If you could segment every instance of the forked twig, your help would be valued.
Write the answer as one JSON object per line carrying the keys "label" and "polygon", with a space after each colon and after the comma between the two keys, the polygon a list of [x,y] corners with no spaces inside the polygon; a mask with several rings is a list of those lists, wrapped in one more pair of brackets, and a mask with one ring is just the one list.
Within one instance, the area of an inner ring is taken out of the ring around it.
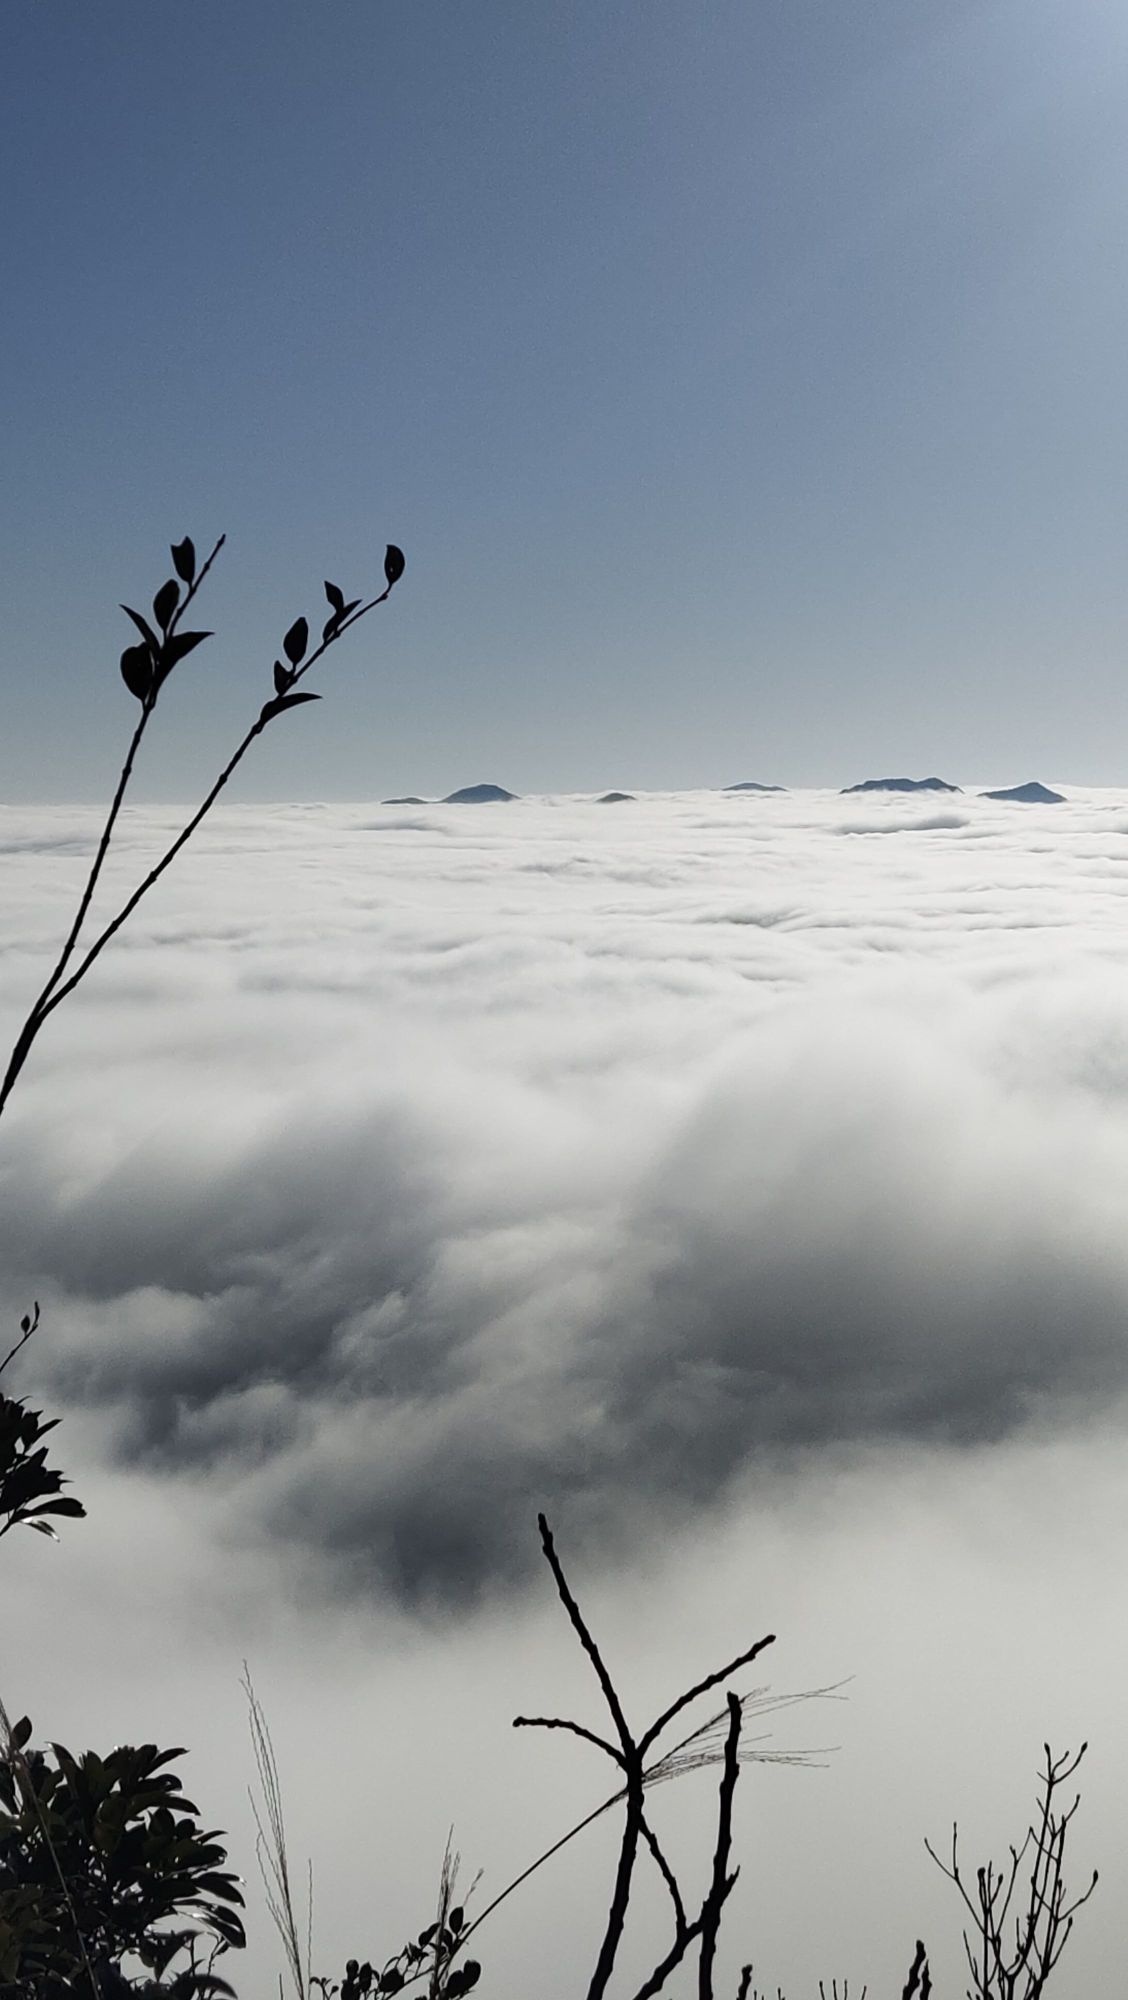
{"label": "forked twig", "polygon": [[[665,1884],[673,1910],[674,1936],[671,1947],[634,1997],[641,2000],[658,1995],[669,1976],[695,1942],[700,1941],[699,2000],[712,2000],[716,1945],[723,1908],[737,1877],[729,1870],[733,1797],[741,1759],[740,1736],[745,1705],[754,1701],[767,1706],[762,1688],[743,1697],[728,1689],[723,1715],[710,1717],[668,1751],[646,1762],[662,1731],[697,1698],[728,1679],[772,1643],[774,1635],[765,1636],[720,1670],[705,1676],[667,1706],[639,1739],[635,1739],[605,1660],[569,1584],[545,1516],[537,1517],[542,1547],[567,1616],[592,1667],[612,1720],[618,1744],[568,1717],[517,1716],[514,1726],[565,1730],[601,1750],[619,1768],[624,1780],[619,1789],[512,1881],[467,1930],[462,1943],[541,1865],[615,1804],[625,1803],[624,1825],[609,1910],[586,2000],[603,2000],[618,1955],[640,1846],[645,1844]],[[709,1887],[696,1915],[689,1920],[681,1887],[645,1814],[645,1790],[661,1780],[719,1761],[722,1765],[716,1843]],[[723,1748],[715,1747],[719,1721],[725,1721]],[[750,1754],[768,1760],[774,1754],[756,1751]],[[780,1761],[802,1761],[802,1757],[780,1757]],[[777,1705],[801,1698],[784,1696]]]}
{"label": "forked twig", "polygon": [[[1057,1790],[1074,1776],[1088,1747],[1083,1743],[1077,1754],[1054,1757],[1048,1744],[1044,1745],[1045,1762],[1039,1778],[1040,1797],[1036,1816],[1020,1847],[1011,1847],[1009,1864],[1001,1868],[991,1861],[977,1869],[974,1894],[963,1879],[958,1856],[958,1827],[953,1824],[950,1863],[942,1859],[927,1839],[924,1844],[933,1861],[956,1887],[972,1920],[972,1932],[964,1931],[965,1954],[973,1983],[973,2000],[1039,2000],[1071,1934],[1076,1913],[1088,1902],[1099,1880],[1096,1869],[1083,1893],[1068,1902],[1063,1870],[1069,1828],[1081,1802],[1079,1793],[1065,1810],[1055,1810]],[[1023,1863],[1030,1856],[1026,1893],[1018,1914],[1011,1916]]]}

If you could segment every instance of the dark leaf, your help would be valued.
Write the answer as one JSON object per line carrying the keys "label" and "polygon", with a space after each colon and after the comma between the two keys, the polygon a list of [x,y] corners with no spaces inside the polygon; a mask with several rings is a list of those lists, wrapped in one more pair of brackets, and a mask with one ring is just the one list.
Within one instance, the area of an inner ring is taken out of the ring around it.
{"label": "dark leaf", "polygon": [[196,555],[193,541],[187,536],[179,543],[171,546],[171,554],[176,572],[183,582],[190,585],[195,577]]}
{"label": "dark leaf", "polygon": [[122,677],[128,690],[140,701],[144,702],[150,691],[153,679],[152,655],[147,644],[138,644],[125,649],[121,656],[120,666]]}
{"label": "dark leaf", "polygon": [[142,636],[148,643],[154,655],[159,651],[159,644],[156,634],[143,616],[132,608],[123,604],[120,607],[133,622]]}
{"label": "dark leaf", "polygon": [[167,639],[161,649],[160,664],[162,679],[185,657],[200,644],[214,635],[210,632],[180,632]]}
{"label": "dark leaf", "polygon": [[388,545],[386,551],[384,570],[388,587],[391,588],[403,574],[405,566],[405,559],[401,550],[394,545]]}
{"label": "dark leaf", "polygon": [[160,587],[153,600],[153,614],[161,631],[166,633],[179,602],[179,586],[175,579],[170,578]]}
{"label": "dark leaf", "polygon": [[279,697],[284,696],[290,687],[294,677],[293,671],[283,666],[280,661],[275,660],[273,667],[273,679],[276,692]]}
{"label": "dark leaf", "polygon": [[13,1727],[11,1731],[11,1742],[17,1750],[22,1750],[30,1739],[32,1732],[32,1724],[29,1717],[23,1716]]}
{"label": "dark leaf", "polygon": [[288,659],[293,667],[299,665],[307,649],[309,633],[307,620],[300,616],[293,624],[285,636],[283,644]]}
{"label": "dark leaf", "polygon": [[300,691],[296,693],[287,694],[265,704],[260,713],[260,720],[269,720],[286,709],[300,704],[320,700],[320,696],[311,692]]}
{"label": "dark leaf", "polygon": [[333,611],[339,616],[343,614],[345,602],[343,593],[337,585],[326,580],[324,586],[326,597]]}
{"label": "dark leaf", "polygon": [[82,1503],[74,1498],[62,1496],[41,1503],[29,1510],[29,1515],[49,1515],[73,1518],[85,1518],[86,1510]]}
{"label": "dark leaf", "polygon": [[464,1911],[462,1906],[456,1906],[449,1912],[448,1925],[450,1930],[455,1936],[462,1929],[464,1921]]}

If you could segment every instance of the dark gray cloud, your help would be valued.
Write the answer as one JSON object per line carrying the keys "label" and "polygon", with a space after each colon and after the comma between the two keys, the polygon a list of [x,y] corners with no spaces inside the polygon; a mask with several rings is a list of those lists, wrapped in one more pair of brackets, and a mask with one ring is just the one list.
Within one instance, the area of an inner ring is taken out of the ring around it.
{"label": "dark gray cloud", "polygon": [[[48,1308],[35,1366],[42,1393],[97,1416],[115,1458],[226,1495],[228,1533],[288,1551],[334,1588],[444,1606],[488,1596],[517,1582],[536,1559],[531,1517],[545,1505],[577,1545],[600,1548],[720,1505],[735,1485],[875,1443],[963,1446],[1068,1423],[1128,1389],[1128,1131],[1122,975],[1109,987],[1107,877],[1122,835],[1071,805],[1046,889],[1031,887],[1030,831],[1002,831],[982,808],[999,867],[985,876],[982,846],[877,844],[873,863],[842,860],[833,801],[798,801],[749,885],[732,805],[693,806],[696,844],[688,851],[676,801],[642,807],[653,854],[632,873],[639,827],[595,845],[586,808],[545,810],[538,837],[467,832],[465,848],[385,851],[373,881],[371,835],[342,810],[312,836],[308,816],[283,831],[308,862],[317,932],[288,934],[278,884],[263,916],[240,885],[217,905],[207,947],[165,907],[48,1056],[7,1128],[0,1252],[13,1308],[35,1290]],[[1038,938],[1060,924],[1072,888],[1070,985]]]}

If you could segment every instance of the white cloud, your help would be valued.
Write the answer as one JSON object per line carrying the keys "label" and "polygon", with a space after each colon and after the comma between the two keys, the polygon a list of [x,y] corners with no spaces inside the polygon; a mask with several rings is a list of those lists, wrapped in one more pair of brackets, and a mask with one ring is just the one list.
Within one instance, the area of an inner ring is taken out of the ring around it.
{"label": "white cloud", "polygon": [[[805,1683],[855,1668],[883,1677],[882,1648],[906,1646],[924,1700],[945,1701],[934,1654],[923,1667],[895,1606],[876,1604],[868,1637],[833,1562],[854,1556],[874,1579],[911,1575],[915,1537],[954,1627],[998,1592],[1000,1660],[975,1666],[979,1694],[993,1700],[1025,1614],[1006,1566],[1043,1600],[1047,1580],[1015,1514],[1045,1466],[1067,1467],[1067,1501],[1111,1493],[1128,1371],[1128,987],[1125,799],[1096,792],[1047,810],[966,799],[951,813],[867,799],[865,829],[835,794],[643,797],[613,813],[585,801],[524,801],[503,810],[233,809],[223,814],[41,1038],[1,1131],[0,1263],[10,1314],[40,1295],[47,1320],[22,1377],[68,1417],[61,1441],[131,1543],[134,1495],[156,1510],[160,1564],[174,1564],[179,1517],[207,1635],[183,1642],[214,1665],[235,1629],[264,1648],[295,1597],[341,1636],[338,1666],[287,1666],[285,1713],[321,1675],[352,1677],[370,1605],[392,1620],[392,1678],[408,1609],[469,1659],[479,1693],[525,1633],[542,1676],[555,1643],[513,1586],[537,1575],[533,1514],[545,1504],[585,1577],[615,1579],[604,1612],[629,1659],[644,1627],[615,1609],[626,1578],[646,1573],[679,1592],[708,1652],[752,1521],[771,1546],[760,1566],[803,1641],[833,1635],[809,1668],[789,1643],[785,1680]],[[80,877],[81,813],[9,813],[0,973],[14,1024]],[[93,1524],[83,1534],[125,1627],[142,1629],[126,1570]],[[930,1749],[902,1809],[943,1833],[942,1760]],[[999,1568],[961,1570],[968,1492],[979,1494]],[[130,819],[119,877],[137,872],[170,814]],[[1057,1515],[1043,1527],[1052,1607],[1068,1570],[1071,1536]],[[880,1913],[863,1895],[845,1926],[861,1951]],[[915,1917],[889,1943],[886,1984],[911,1950]],[[1034,1742],[1007,1744],[1023,1774]],[[837,1491],[844,1519],[819,1515]]]}

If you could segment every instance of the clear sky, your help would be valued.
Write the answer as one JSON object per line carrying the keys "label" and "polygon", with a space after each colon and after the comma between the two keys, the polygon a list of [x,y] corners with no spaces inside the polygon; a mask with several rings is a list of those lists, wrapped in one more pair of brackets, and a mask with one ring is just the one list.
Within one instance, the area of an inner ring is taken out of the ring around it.
{"label": "clear sky", "polygon": [[318,605],[324,575],[356,590],[375,580],[389,538],[407,551],[405,581],[321,683],[332,700],[280,721],[241,781],[243,798],[362,798],[492,779],[519,791],[711,785],[747,778],[832,785],[899,770],[960,780],[1123,782],[1128,764],[1128,582],[1123,518],[1128,446],[1128,15],[1104,0],[573,0],[556,7],[511,0],[237,0],[6,0],[0,32],[0,183],[5,191],[3,591],[6,662],[0,798],[99,798],[133,714],[116,662],[130,636],[116,601],[144,602],[166,574],[170,538],[230,536],[205,619],[220,637],[182,668],[140,781],[151,798],[191,795],[259,699],[284,625]]}

